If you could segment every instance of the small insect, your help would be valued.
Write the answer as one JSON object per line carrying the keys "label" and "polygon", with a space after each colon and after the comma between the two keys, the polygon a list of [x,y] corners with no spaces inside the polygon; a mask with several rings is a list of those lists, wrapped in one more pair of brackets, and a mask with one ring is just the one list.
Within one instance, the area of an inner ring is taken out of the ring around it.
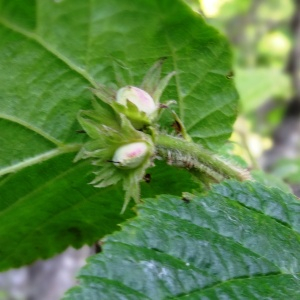
{"label": "small insect", "polygon": [[175,130],[175,131],[177,134],[181,134],[182,132],[182,127],[180,123],[176,120],[172,123],[171,127]]}
{"label": "small insect", "polygon": [[86,132],[85,130],[76,130],[76,133],[81,133],[79,134],[83,133],[87,133]]}
{"label": "small insect", "polygon": [[146,174],[145,175],[143,178],[146,183],[150,183],[151,181],[151,174],[148,173]]}
{"label": "small insect", "polygon": [[226,76],[227,79],[232,79],[234,77],[234,73],[235,72],[232,71],[228,72],[228,74]]}
{"label": "small insect", "polygon": [[102,248],[103,242],[101,241],[97,241],[94,245],[94,249],[96,254],[102,252]]}
{"label": "small insect", "polygon": [[168,108],[169,108],[169,106],[165,104],[159,104],[159,108],[165,108],[163,109]]}
{"label": "small insect", "polygon": [[117,164],[121,162],[110,160],[105,161],[108,162],[116,164]]}
{"label": "small insect", "polygon": [[185,197],[180,198],[187,204],[191,202],[191,200]]}

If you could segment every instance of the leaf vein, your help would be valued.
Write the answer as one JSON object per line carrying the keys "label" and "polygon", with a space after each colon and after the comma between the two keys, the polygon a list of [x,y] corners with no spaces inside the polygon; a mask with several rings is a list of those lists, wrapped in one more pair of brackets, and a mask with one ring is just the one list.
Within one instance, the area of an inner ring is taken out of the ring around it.
{"label": "leaf vein", "polygon": [[[133,292],[137,295],[145,297],[142,299],[147,299],[151,300],[146,295],[135,289],[134,289],[118,280],[109,279],[107,278],[94,275],[80,275],[80,278],[87,279],[95,279],[99,280],[99,279],[103,282],[107,282],[113,284],[115,283],[116,284],[121,287],[124,287],[129,290]],[[95,288],[97,289],[94,285],[93,288]]]}
{"label": "leaf vein", "polygon": [[187,127],[186,129],[190,132],[192,128],[193,128],[199,124],[199,123],[203,122],[203,120],[207,118],[211,115],[217,112],[218,111],[220,111],[220,113],[224,114],[221,109],[227,105],[229,104],[227,103],[219,103],[219,105],[216,105],[216,103],[213,107],[214,109],[210,111],[209,111],[204,115],[202,116],[200,120],[198,120],[194,123],[188,126]]}
{"label": "leaf vein", "polygon": [[[191,220],[180,218],[177,216],[175,216],[171,213],[167,211],[164,211],[160,209],[155,208],[155,210],[161,212],[159,213],[165,214],[175,219],[179,219],[182,221],[190,223],[200,228],[202,228],[210,231],[225,239],[228,239],[237,244],[244,249],[245,249],[255,255],[266,260],[268,263],[272,264],[275,268],[279,268],[280,267],[276,265],[266,257],[260,253],[258,253],[249,248],[248,248],[240,242],[236,240],[235,240],[231,237],[223,235],[220,233],[216,231],[211,228],[205,227],[200,225],[196,223]],[[152,211],[152,213],[149,213],[149,215],[152,215],[153,213],[153,208],[152,207],[148,207],[145,205],[144,204],[143,210],[147,209],[151,211]]]}
{"label": "leaf vein", "polygon": [[34,132],[45,138],[47,140],[59,147],[63,145],[63,143],[55,138],[51,136],[51,135],[37,127],[26,121],[18,118],[14,116],[12,116],[2,113],[0,113],[0,118],[20,125],[28,129],[29,130]]}
{"label": "leaf vein", "polygon": [[77,65],[71,60],[68,58],[57,49],[53,47],[49,44],[41,37],[35,33],[26,30],[21,28],[18,26],[1,17],[0,19],[0,23],[7,28],[22,35],[27,38],[34,41],[44,48],[47,51],[56,57],[63,62],[71,69],[79,74],[84,78],[92,85],[97,88],[97,84],[93,77],[88,74],[86,70]]}
{"label": "leaf vein", "polygon": [[248,277],[241,276],[241,277],[230,278],[229,280],[224,281],[215,283],[200,290],[196,290],[188,294],[182,295],[178,297],[174,298],[175,299],[181,299],[182,297],[186,297],[187,295],[198,294],[199,292],[201,293],[206,290],[213,289],[214,289],[219,286],[232,282],[244,280],[249,280],[258,278],[262,278],[266,277],[268,278],[272,277],[286,275],[290,275],[288,274],[284,274],[280,272],[276,273],[270,273],[266,275],[265,274]]}
{"label": "leaf vein", "polygon": [[[80,167],[83,163],[78,163],[78,164],[71,167],[65,171],[56,176],[52,178],[42,185],[40,185],[36,188],[34,189],[24,196],[20,198],[15,202],[4,210],[0,211],[0,216],[2,215],[13,208],[21,202],[25,200],[29,197],[33,195],[43,189],[56,180],[59,179],[69,173],[73,172],[76,168]],[[58,152],[56,151],[60,149],[55,149],[57,154],[56,155],[62,154],[67,152]],[[84,163],[87,164],[87,162]]]}

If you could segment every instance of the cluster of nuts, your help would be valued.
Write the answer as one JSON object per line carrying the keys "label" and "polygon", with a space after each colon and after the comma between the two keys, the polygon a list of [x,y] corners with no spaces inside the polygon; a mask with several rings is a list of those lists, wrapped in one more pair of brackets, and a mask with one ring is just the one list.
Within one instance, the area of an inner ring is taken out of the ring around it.
{"label": "cluster of nuts", "polygon": [[84,130],[90,138],[83,146],[77,155],[75,161],[82,159],[92,159],[92,164],[96,167],[94,180],[90,183],[96,187],[100,188],[115,184],[120,181],[123,181],[123,188],[125,191],[125,197],[122,211],[123,213],[131,198],[138,202],[140,199],[140,188],[139,184],[142,180],[148,167],[152,166],[155,152],[154,140],[157,132],[161,106],[159,103],[162,93],[175,72],[170,73],[163,78],[160,78],[162,65],[164,59],[159,59],[149,70],[144,77],[140,87],[130,86],[123,87],[118,90],[99,84],[93,91],[100,102],[94,99],[93,104],[94,110],[81,110],[78,115],[78,120]]}
{"label": "cluster of nuts", "polygon": [[[116,166],[123,169],[133,169],[137,167],[144,162],[147,157],[149,153],[149,146],[145,142],[142,141],[126,144],[118,148],[115,152],[112,160],[115,165]],[[145,113],[150,120],[155,113],[157,109],[157,107],[152,97],[145,91],[139,88],[131,86],[127,86],[118,90],[116,100],[119,103],[126,106],[128,100],[132,103],[137,107],[139,111]]]}

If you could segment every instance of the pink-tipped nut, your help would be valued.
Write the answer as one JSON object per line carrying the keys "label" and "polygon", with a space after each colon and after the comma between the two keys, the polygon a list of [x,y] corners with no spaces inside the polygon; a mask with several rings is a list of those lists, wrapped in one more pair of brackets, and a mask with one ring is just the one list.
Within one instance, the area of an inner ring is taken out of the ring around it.
{"label": "pink-tipped nut", "polygon": [[116,100],[119,103],[125,106],[126,106],[127,102],[127,100],[131,102],[136,105],[139,110],[146,113],[148,115],[150,115],[155,112],[156,108],[157,108],[153,99],[147,92],[143,90],[136,87],[131,86],[127,86],[118,90]]}
{"label": "pink-tipped nut", "polygon": [[149,150],[148,145],[144,142],[134,142],[136,143],[132,143],[124,145],[118,148],[115,152],[113,158],[114,165],[120,168],[127,169],[132,169],[137,167],[143,163],[145,159],[149,152]]}

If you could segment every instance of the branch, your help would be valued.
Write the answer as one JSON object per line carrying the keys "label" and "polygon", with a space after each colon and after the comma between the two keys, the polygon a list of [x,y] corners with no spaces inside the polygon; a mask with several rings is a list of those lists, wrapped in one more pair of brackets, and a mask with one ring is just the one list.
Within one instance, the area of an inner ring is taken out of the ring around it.
{"label": "branch", "polygon": [[241,181],[247,180],[251,178],[248,172],[230,164],[219,157],[215,154],[203,148],[199,145],[170,135],[159,134],[156,138],[155,142],[156,146],[157,154],[167,160],[169,164],[197,171],[205,174],[219,182],[225,179],[235,179]]}

